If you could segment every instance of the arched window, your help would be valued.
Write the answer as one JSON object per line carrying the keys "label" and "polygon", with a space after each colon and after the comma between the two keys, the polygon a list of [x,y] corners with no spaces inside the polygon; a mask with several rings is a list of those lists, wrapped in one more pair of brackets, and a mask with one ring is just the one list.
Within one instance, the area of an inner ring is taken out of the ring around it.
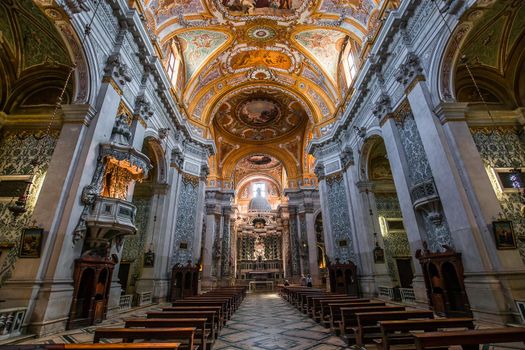
{"label": "arched window", "polygon": [[348,87],[351,85],[357,73],[357,63],[355,57],[354,52],[351,41],[348,41],[342,56],[343,66],[345,75],[345,79]]}
{"label": "arched window", "polygon": [[177,49],[173,42],[170,48],[167,62],[166,67],[167,74],[173,87],[176,87],[178,76],[179,70],[181,63],[180,57]]}
{"label": "arched window", "polygon": [[264,183],[254,183],[252,186],[252,193],[253,197],[257,197],[258,193],[259,190],[260,192],[260,196],[262,197],[266,197],[267,193],[266,188],[266,184]]}

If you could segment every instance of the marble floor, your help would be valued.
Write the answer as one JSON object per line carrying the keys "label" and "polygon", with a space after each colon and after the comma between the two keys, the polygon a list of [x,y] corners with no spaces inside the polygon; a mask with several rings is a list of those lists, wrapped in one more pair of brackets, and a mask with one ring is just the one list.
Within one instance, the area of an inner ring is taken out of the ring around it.
{"label": "marble floor", "polygon": [[[334,350],[345,349],[345,343],[339,338],[332,335],[329,330],[319,325],[290,305],[275,293],[265,293],[263,294],[248,294],[241,306],[222,330],[220,336],[214,344],[213,350],[300,350]],[[103,326],[110,327],[122,327],[124,318],[143,317],[147,311],[156,310],[161,311],[160,304],[150,307],[123,313],[96,326],[72,330],[46,337],[26,341],[25,343],[88,343],[92,341],[95,328]]]}
{"label": "marble floor", "polygon": [[233,317],[222,331],[220,337],[215,343],[214,350],[234,350],[238,349],[249,350],[285,350],[300,350],[311,349],[320,350],[345,349],[345,343],[338,337],[331,335],[329,330],[319,325],[286,302],[276,294],[249,294]]}

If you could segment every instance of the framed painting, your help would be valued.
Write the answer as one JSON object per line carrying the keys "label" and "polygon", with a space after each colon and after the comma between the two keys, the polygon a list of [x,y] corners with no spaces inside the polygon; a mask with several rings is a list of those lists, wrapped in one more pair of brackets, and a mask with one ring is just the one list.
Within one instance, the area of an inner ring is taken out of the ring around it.
{"label": "framed painting", "polygon": [[41,253],[41,249],[43,236],[43,228],[35,227],[31,227],[22,229],[22,234],[20,243],[19,258],[39,258]]}
{"label": "framed painting", "polygon": [[517,245],[516,244],[516,238],[513,230],[512,221],[508,220],[500,220],[496,221],[493,221],[493,232],[495,239],[497,249],[503,250],[504,249],[516,249]]}

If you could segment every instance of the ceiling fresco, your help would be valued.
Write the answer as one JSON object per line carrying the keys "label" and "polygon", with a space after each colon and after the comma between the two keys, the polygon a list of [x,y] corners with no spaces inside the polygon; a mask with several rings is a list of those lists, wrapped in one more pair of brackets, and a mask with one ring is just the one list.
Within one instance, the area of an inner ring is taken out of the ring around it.
{"label": "ceiling fresco", "polygon": [[304,126],[308,119],[308,115],[301,104],[289,94],[284,93],[283,91],[267,89],[260,87],[255,87],[244,90],[236,94],[220,105],[215,115],[214,122],[216,129],[238,140],[243,140],[259,142],[267,142],[285,136],[289,134],[299,127]]}
{"label": "ceiling fresco", "polygon": [[338,68],[338,61],[342,47],[347,36],[343,33],[339,31],[322,29],[311,30],[303,31],[295,35],[295,40],[312,56],[334,81],[336,80]]}
{"label": "ceiling fresco", "polygon": [[186,80],[190,80],[195,72],[206,60],[209,57],[222,45],[227,41],[228,37],[227,35],[221,32],[206,30],[194,30],[192,31],[184,32],[178,35],[177,36],[181,45],[183,55],[185,60],[186,74]]}
{"label": "ceiling fresco", "polygon": [[212,160],[211,176],[218,181],[230,181],[235,166],[227,163],[236,162],[248,152],[265,151],[273,158],[294,163],[285,165],[294,176],[308,176],[310,166],[303,166],[304,140],[308,132],[314,137],[321,136],[326,126],[334,123],[341,106],[352,94],[350,83],[341,78],[343,71],[342,55],[351,47],[357,64],[364,53],[361,47],[373,37],[387,10],[395,7],[399,0],[143,0],[144,13],[150,32],[164,51],[163,63],[167,62],[171,50],[176,47],[183,59],[181,71],[186,75],[175,87],[175,97],[184,109],[189,120],[201,136],[215,140],[219,150]]}

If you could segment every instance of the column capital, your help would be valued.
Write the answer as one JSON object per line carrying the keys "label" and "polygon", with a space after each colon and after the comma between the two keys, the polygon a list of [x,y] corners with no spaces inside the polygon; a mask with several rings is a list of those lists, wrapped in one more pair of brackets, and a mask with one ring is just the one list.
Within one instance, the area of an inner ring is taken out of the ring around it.
{"label": "column capital", "polygon": [[323,164],[319,163],[315,166],[314,170],[314,174],[315,173],[319,181],[321,181],[326,177],[325,172],[325,168]]}
{"label": "column capital", "polygon": [[446,102],[441,102],[434,110],[440,121],[443,124],[450,122],[466,121],[466,112],[468,107],[468,103]]}
{"label": "column capital", "polygon": [[136,97],[135,101],[134,112],[133,110],[134,115],[145,128],[147,127],[146,121],[153,116],[154,112],[152,111],[151,104],[148,100],[146,96],[142,93]]}
{"label": "column capital", "polygon": [[404,62],[399,67],[395,75],[396,80],[404,86],[407,94],[408,94],[415,84],[419,81],[424,81],[425,78],[419,57],[413,52],[409,52]]}
{"label": "column capital", "polygon": [[217,205],[208,203],[205,205],[206,215],[215,215],[217,212]]}
{"label": "column capital", "polygon": [[121,96],[122,94],[122,89],[126,84],[132,80],[131,75],[129,74],[127,65],[123,61],[119,53],[113,53],[107,58],[106,65],[104,69],[105,74],[104,77],[103,82],[110,83]]}
{"label": "column capital", "polygon": [[81,123],[87,126],[89,126],[94,117],[96,113],[96,109],[92,105],[88,104],[64,104],[66,105],[61,105],[61,109],[63,113],[63,117],[62,118],[64,123]]}
{"label": "column capital", "polygon": [[385,93],[382,93],[376,103],[375,103],[372,111],[373,115],[377,117],[380,121],[391,115],[392,111],[391,103],[391,99],[389,95]]}

